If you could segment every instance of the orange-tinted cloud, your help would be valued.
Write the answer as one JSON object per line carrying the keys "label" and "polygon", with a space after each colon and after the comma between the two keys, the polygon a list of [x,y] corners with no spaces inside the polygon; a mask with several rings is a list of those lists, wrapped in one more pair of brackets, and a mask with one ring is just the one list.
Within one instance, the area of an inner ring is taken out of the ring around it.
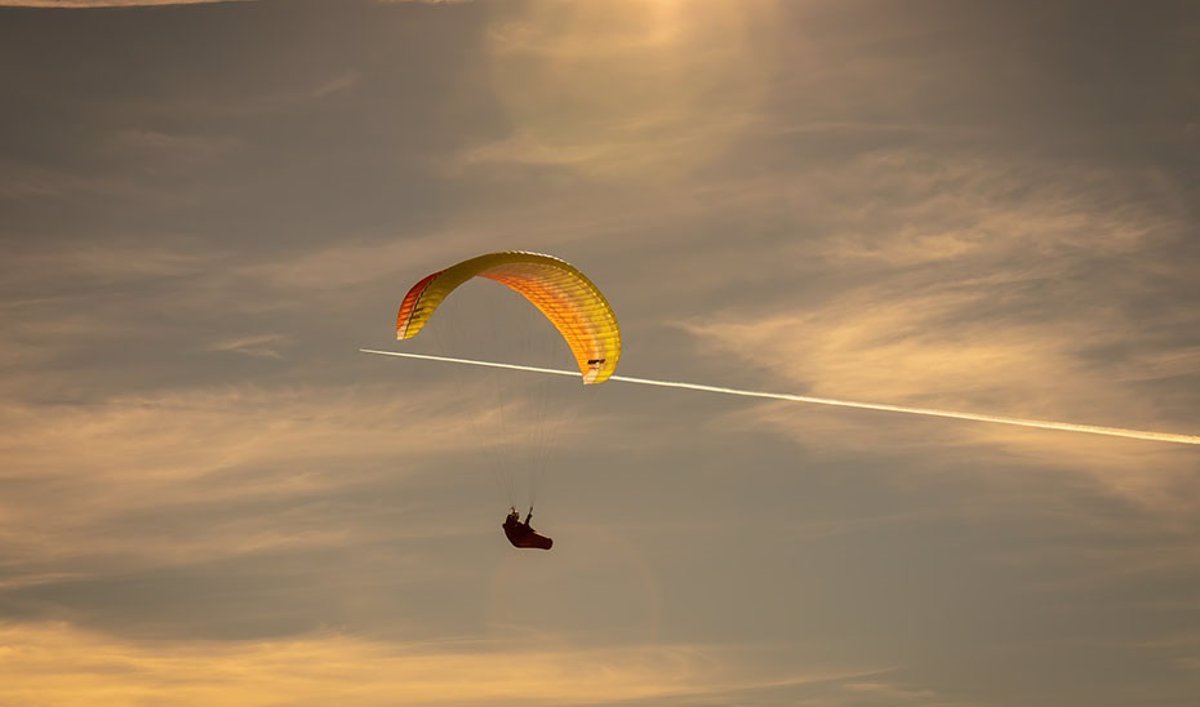
{"label": "orange-tinted cloud", "polygon": [[823,669],[778,672],[754,668],[756,650],[680,645],[580,648],[563,646],[540,649],[515,648],[499,643],[444,642],[394,644],[331,632],[286,640],[231,643],[175,641],[136,643],[76,629],[66,624],[10,624],[0,628],[0,700],[15,704],[118,705],[165,701],[178,705],[252,705],[353,703],[359,705],[494,705],[499,704],[592,705],[687,696],[699,698],[813,684],[850,682],[882,671]]}

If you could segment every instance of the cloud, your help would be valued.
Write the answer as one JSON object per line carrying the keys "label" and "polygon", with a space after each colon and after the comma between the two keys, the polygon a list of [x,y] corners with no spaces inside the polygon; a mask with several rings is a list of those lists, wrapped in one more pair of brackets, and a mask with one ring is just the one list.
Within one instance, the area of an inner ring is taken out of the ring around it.
{"label": "cloud", "polygon": [[423,4],[446,5],[453,5],[474,2],[474,0],[374,0],[380,4],[401,4],[416,3]]}
{"label": "cloud", "polygon": [[[0,200],[16,201],[31,207],[50,202],[61,203],[66,210],[74,207],[72,200],[102,199],[109,203],[119,201],[136,202],[138,210],[178,200],[186,202],[188,196],[172,190],[172,178],[194,177],[219,168],[244,145],[240,139],[231,136],[180,133],[141,128],[124,127],[111,130],[100,129],[85,147],[76,147],[76,158],[65,166],[0,160]],[[15,242],[23,236],[11,226],[2,236]]]}
{"label": "cloud", "polygon": [[313,97],[320,98],[336,93],[351,89],[358,85],[362,82],[362,74],[356,71],[347,71],[321,84],[314,89],[312,93]]}
{"label": "cloud", "polygon": [[99,245],[81,243],[65,248],[28,247],[17,249],[11,256],[20,289],[27,289],[32,285],[53,285],[60,291],[67,285],[88,284],[109,285],[114,284],[127,285],[141,281],[198,274],[221,255],[210,250],[200,252],[125,239],[125,243],[115,240]]}
{"label": "cloud", "polygon": [[128,160],[139,173],[159,178],[167,176],[188,174],[200,169],[216,166],[242,146],[241,140],[230,136],[171,133],[147,129],[127,128],[115,132],[108,136],[103,147],[119,160]]}
{"label": "cloud", "polygon": [[506,138],[465,149],[453,163],[459,172],[466,172],[472,168],[491,167],[495,176],[515,167],[536,168],[550,167],[586,173],[594,177],[609,179],[640,177],[662,177],[684,169],[694,167],[714,145],[747,127],[751,119],[742,115],[726,119],[710,118],[704,126],[690,125],[678,131],[664,130],[665,134],[651,138],[637,135],[658,123],[672,123],[671,117],[643,117],[640,125],[628,127],[624,130],[636,136],[622,139],[607,139],[597,136],[592,139],[551,140],[532,132],[521,132]]}
{"label": "cloud", "polygon": [[0,0],[0,6],[44,8],[79,9],[118,7],[133,7],[179,5],[204,4],[240,2],[251,2],[255,0]]}
{"label": "cloud", "polygon": [[[491,167],[497,176],[514,166],[558,168],[604,180],[643,180],[674,179],[695,169],[723,150],[741,131],[763,94],[768,74],[760,68],[765,54],[750,40],[751,27],[772,14],[773,6],[763,3],[711,2],[704,13],[685,13],[673,4],[627,0],[602,7],[587,5],[532,5],[497,8],[487,35],[493,89],[513,127],[509,137],[467,149],[461,157],[461,167]],[[722,111],[706,109],[719,101]]]}
{"label": "cloud", "polygon": [[[1079,421],[1149,428],[1170,427],[1170,420],[1154,419],[1152,401],[1139,401],[1122,390],[1110,367],[1097,365],[1081,356],[1084,343],[1098,342],[1122,329],[1121,314],[1107,313],[1087,319],[1041,321],[1012,317],[992,289],[950,286],[885,295],[873,286],[828,301],[806,312],[682,323],[681,327],[716,355],[733,355],[815,395],[903,404],[924,405],[1046,419],[1085,418]],[[1186,350],[1171,356],[1151,355],[1154,368],[1141,368],[1135,359],[1121,365],[1133,380],[1155,374],[1165,377],[1187,374],[1192,357]],[[1009,307],[1022,308],[1019,293]],[[1097,410],[1111,411],[1101,419],[1095,419]],[[1137,338],[1129,332],[1130,345],[1138,346]]]}
{"label": "cloud", "polygon": [[[14,400],[0,407],[0,490],[0,616],[63,619],[128,635],[231,637],[285,635],[335,621],[388,631],[409,619],[394,613],[447,588],[477,586],[476,571],[494,559],[499,532],[478,515],[482,504],[494,510],[500,498],[489,482],[489,474],[506,474],[510,484],[527,484],[526,470],[503,467],[603,444],[586,433],[600,423],[584,409],[566,416],[580,425],[543,436],[521,433],[524,422],[537,417],[523,403],[465,379],[449,389],[412,378],[405,385],[214,386],[119,395],[82,402],[37,403]],[[442,600],[410,619],[414,624],[438,623],[444,631],[458,620]],[[368,609],[391,612],[385,621],[366,616]],[[232,590],[241,598],[230,605],[224,597]]]}
{"label": "cloud", "polygon": [[[397,239],[382,242],[338,243],[270,262],[244,266],[240,272],[247,278],[265,282],[274,287],[291,290],[333,290],[368,282],[393,274],[414,273],[438,269],[477,252],[481,245],[495,238],[489,234],[472,232],[437,232],[413,238]],[[404,287],[398,280],[397,287]]]}
{"label": "cloud", "polygon": [[328,704],[348,701],[361,705],[594,705],[619,704],[639,700],[733,695],[765,689],[851,682],[880,671],[824,669],[780,671],[755,667],[756,651],[715,646],[662,645],[597,648],[557,646],[538,649],[493,642],[452,642],[393,644],[328,632],[285,640],[230,643],[171,641],[140,644],[80,630],[66,624],[10,624],[0,629],[0,700],[16,703],[47,702],[64,705],[105,703],[118,704],[165,700],[180,705]]}
{"label": "cloud", "polygon": [[70,175],[41,168],[18,168],[9,163],[0,163],[0,199],[9,200],[21,200],[57,196],[78,189],[93,187],[96,184]]}
{"label": "cloud", "polygon": [[[34,405],[12,402],[0,408],[0,451],[6,461],[0,480],[9,487],[0,510],[0,560],[39,568],[105,553],[139,565],[184,557],[197,561],[279,547],[320,545],[345,540],[345,525],[330,529],[305,514],[325,512],[308,501],[377,485],[397,483],[425,471],[430,459],[476,455],[529,442],[512,438],[508,419],[524,419],[516,401],[500,407],[458,408],[459,400],[433,389],[299,387],[280,390],[236,386],[225,388],[118,397],[88,405]],[[177,533],[143,533],[143,524],[168,525],[171,508],[185,515]],[[273,510],[266,515],[251,512],[256,504]],[[567,445],[574,435],[562,434],[558,441]],[[472,440],[469,451],[461,446],[465,438]]]}
{"label": "cloud", "polygon": [[[1156,374],[1167,380],[1189,373],[1190,356],[1152,357],[1156,368],[1139,368],[1132,357],[1118,366],[1099,365],[1080,356],[1080,342],[1101,340],[1122,328],[1119,320],[1020,322],[1004,316],[973,316],[971,312],[993,309],[983,293],[951,292],[885,298],[870,290],[825,304],[811,313],[682,324],[707,351],[744,361],[771,381],[772,389],[824,397],[932,407],[1015,416],[1191,433],[1188,418],[1172,416],[1169,408],[1145,393],[1139,382]],[[1190,511],[1197,501],[1178,473],[1188,468],[1191,452],[1144,442],[1102,439],[1066,433],[1020,430],[966,422],[918,420],[880,413],[811,410],[796,405],[769,404],[731,415],[728,421],[743,429],[767,428],[784,434],[815,450],[893,455],[919,454],[943,469],[959,466],[974,476],[988,471],[980,462],[985,449],[994,461],[1020,462],[1032,468],[1055,468],[1091,478],[1109,491],[1161,510]],[[1130,345],[1152,351],[1154,343],[1132,340]]]}
{"label": "cloud", "polygon": [[[29,201],[80,195],[98,195],[108,197],[125,197],[138,191],[126,180],[106,175],[89,176],[66,170],[37,165],[30,165],[7,161],[0,161],[0,200]],[[10,231],[3,234],[7,240],[17,235]]]}
{"label": "cloud", "polygon": [[[9,335],[0,343],[0,358],[11,365],[23,367],[31,376],[47,376],[63,358],[94,346],[100,343],[145,332],[142,316],[163,317],[169,313],[168,302],[175,304],[202,296],[204,288],[197,286],[198,277],[225,257],[217,252],[138,242],[132,239],[110,241],[103,246],[83,243],[60,247],[16,245],[7,256],[12,267],[0,295],[0,319]],[[12,375],[3,382],[5,387],[19,387],[31,379]],[[160,241],[173,240],[165,235]]]}
{"label": "cloud", "polygon": [[872,703],[895,705],[919,705],[923,707],[967,707],[978,703],[944,695],[930,688],[915,688],[878,681],[849,682],[845,687],[846,694],[864,697]]}
{"label": "cloud", "polygon": [[[1181,332],[1197,328],[1196,310],[1169,296],[1181,273],[1168,260],[1187,257],[1187,214],[1178,208],[1177,190],[1151,173],[1141,175],[1098,169],[1052,170],[1020,159],[888,149],[807,170],[801,180],[733,180],[714,194],[713,205],[760,210],[767,221],[778,220],[796,232],[777,241],[776,256],[766,262],[740,238],[715,267],[712,252],[683,253],[669,285],[706,302],[715,290],[726,292],[723,310],[690,317],[677,324],[711,362],[737,361],[759,379],[741,386],[828,397],[1190,433],[1195,389],[1174,384],[1194,375],[1200,347]],[[1032,468],[1055,468],[1084,476],[1116,495],[1167,512],[1186,512],[1197,504],[1186,475],[1188,453],[1149,445],[962,423],[902,420],[890,415],[802,409],[794,405],[765,405],[729,418],[748,430],[761,426],[787,434],[814,451],[921,455],[927,465],[986,473],[979,456]]]}
{"label": "cloud", "polygon": [[[1193,618],[1198,481],[1192,451],[982,425],[601,386],[550,464],[556,488],[538,512],[560,546],[540,557],[505,552],[485,462],[508,457],[495,419],[520,408],[484,405],[436,368],[400,369],[352,353],[359,346],[386,346],[397,300],[417,277],[480,252],[516,247],[553,252],[583,267],[609,293],[628,336],[623,372],[742,387],[1196,431],[1193,197],[1171,169],[1188,150],[1138,117],[1187,114],[1162,98],[1161,57],[1179,56],[1161,17],[1064,7],[1022,15],[990,7],[883,10],[860,3],[719,2],[693,13],[685,2],[475,4],[451,9],[275,3],[168,11],[23,12],[6,47],[23,66],[13,160],[0,166],[0,193],[15,215],[5,236],[0,466],[0,702],[403,703],[571,704],[623,699],[625,705],[765,704],[851,707],[956,703],[955,684],[983,703],[1146,703],[1139,686],[1192,695],[1183,672],[1196,647],[1150,648],[1115,672],[1101,639],[1162,636]],[[777,638],[786,656],[689,642]],[[633,563],[602,542],[585,543],[587,524],[628,537]],[[502,640],[412,644],[413,636],[471,636],[493,629]],[[609,641],[659,631],[667,645]],[[802,682],[903,663],[895,672]],[[1064,638],[1075,642],[1052,657],[1037,646]],[[494,609],[488,586],[514,601]]]}
{"label": "cloud", "polygon": [[290,343],[290,337],[279,334],[264,334],[223,340],[208,346],[209,350],[239,353],[245,355],[257,358],[282,359],[282,355],[278,350],[278,345]]}
{"label": "cloud", "polygon": [[[0,6],[17,7],[78,9],[117,7],[136,7],[205,4],[216,4],[238,2],[253,2],[257,0],[0,0]],[[401,4],[410,3],[433,4],[456,4],[472,0],[376,0],[381,4]]]}

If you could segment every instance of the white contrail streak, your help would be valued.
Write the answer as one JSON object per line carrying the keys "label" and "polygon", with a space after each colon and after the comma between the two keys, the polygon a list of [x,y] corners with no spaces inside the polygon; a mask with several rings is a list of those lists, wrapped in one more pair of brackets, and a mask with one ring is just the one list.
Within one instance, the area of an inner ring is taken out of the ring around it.
{"label": "white contrail streak", "polygon": [[[760,398],[880,411],[1003,424],[1031,428],[1084,433],[1141,440],[1181,444],[1200,445],[1200,436],[1138,430],[1052,421],[1048,421],[964,412],[842,400],[789,394],[745,390],[691,383],[666,381],[613,375],[608,380],[627,383],[711,392],[744,397]],[[360,352],[383,355],[564,376],[578,377],[580,372],[503,363],[421,354],[365,349],[359,349]]]}

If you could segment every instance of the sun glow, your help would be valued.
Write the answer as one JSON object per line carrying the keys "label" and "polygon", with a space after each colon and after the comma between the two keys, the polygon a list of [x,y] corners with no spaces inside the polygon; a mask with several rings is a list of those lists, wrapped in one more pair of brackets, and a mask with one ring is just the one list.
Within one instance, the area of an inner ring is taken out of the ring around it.
{"label": "sun glow", "polygon": [[[687,12],[677,0],[626,0],[616,3],[551,3],[535,5],[498,5],[489,39],[495,92],[513,123],[513,136],[500,146],[471,154],[474,160],[524,161],[524,155],[536,154],[538,164],[555,164],[596,177],[664,177],[685,173],[719,153],[743,126],[764,91],[764,54],[749,42],[750,22],[770,10],[770,4],[726,1],[705,3],[703,11]],[[710,110],[713,101],[720,101],[721,111]]]}

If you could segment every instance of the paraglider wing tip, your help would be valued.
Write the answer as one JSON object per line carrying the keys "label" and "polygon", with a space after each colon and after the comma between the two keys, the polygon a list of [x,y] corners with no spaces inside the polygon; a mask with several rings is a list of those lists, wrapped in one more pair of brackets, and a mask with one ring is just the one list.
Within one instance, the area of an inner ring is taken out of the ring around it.
{"label": "paraglider wing tip", "polygon": [[597,380],[601,372],[600,364],[603,362],[603,359],[598,360],[594,359],[588,361],[588,367],[583,372],[582,380],[585,385],[595,384],[602,381]]}

